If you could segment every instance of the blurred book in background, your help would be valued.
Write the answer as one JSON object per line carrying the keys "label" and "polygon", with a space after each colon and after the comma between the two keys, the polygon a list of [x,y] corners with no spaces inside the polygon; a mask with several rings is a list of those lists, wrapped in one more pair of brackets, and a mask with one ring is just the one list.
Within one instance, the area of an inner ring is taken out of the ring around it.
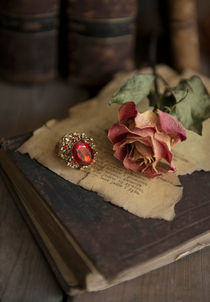
{"label": "blurred book in background", "polygon": [[114,74],[118,71],[128,71],[134,69],[135,30],[136,24],[137,0],[115,0],[111,1],[101,0],[85,0],[81,1],[67,0],[68,26],[68,52],[69,58],[68,63],[69,71],[69,75],[80,84],[91,85],[100,85],[104,84],[111,79]]}
{"label": "blurred book in background", "polygon": [[2,79],[19,83],[36,83],[54,79],[57,73],[58,56],[57,51],[58,21],[58,6],[59,2],[56,0],[38,0],[34,1],[14,0],[0,0],[0,75]]}
{"label": "blurred book in background", "polygon": [[170,61],[170,52],[168,51],[169,45],[167,28],[166,23],[167,21],[166,16],[167,12],[166,10],[165,1],[160,2],[159,0],[138,0],[137,28],[136,39],[136,61],[137,67],[141,67],[151,65],[155,63],[165,63],[169,65]]}
{"label": "blurred book in background", "polygon": [[163,63],[175,67],[179,72],[184,68],[199,69],[201,48],[201,71],[209,76],[210,55],[209,28],[210,5],[208,0],[197,1],[193,0],[117,0],[108,1],[104,0],[48,0],[44,1],[0,0],[0,74],[1,78],[12,82],[32,84],[54,79],[57,75],[62,76],[82,85],[94,87],[103,85],[110,80],[116,72],[126,71],[145,66]]}
{"label": "blurred book in background", "polygon": [[201,66],[202,70],[206,75],[210,76],[210,1],[208,0],[201,0],[197,3],[198,5],[198,17],[199,29],[200,41],[201,61]]}
{"label": "blurred book in background", "polygon": [[180,72],[188,68],[196,71],[200,71],[200,60],[199,39],[198,32],[197,11],[196,0],[168,0],[169,25],[170,29],[171,50],[173,58],[173,64],[176,69]]}

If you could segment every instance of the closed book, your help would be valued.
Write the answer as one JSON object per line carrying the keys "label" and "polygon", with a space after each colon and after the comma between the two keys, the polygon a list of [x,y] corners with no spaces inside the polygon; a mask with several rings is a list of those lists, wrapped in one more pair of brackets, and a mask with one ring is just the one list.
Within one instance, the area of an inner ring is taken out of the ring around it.
{"label": "closed book", "polygon": [[210,191],[209,186],[210,172],[197,171],[189,175],[179,176],[184,189],[182,198],[176,207],[176,218],[171,222],[158,219],[143,219],[129,213],[124,210],[104,201],[102,197],[91,191],[86,190],[65,180],[26,155],[21,154],[15,150],[29,137],[21,136],[15,139],[3,140],[0,152],[0,162],[1,170],[18,206],[44,253],[50,265],[67,294],[76,294],[83,291],[94,291],[101,290],[127,280],[131,279],[179,259],[208,245],[210,241]]}
{"label": "closed book", "polygon": [[0,75],[2,79],[19,83],[30,84],[42,82],[54,79],[57,73],[58,57],[58,15],[59,3],[57,0],[35,1],[13,0],[9,1],[0,1]]}
{"label": "closed book", "polygon": [[109,1],[103,0],[85,0],[79,1],[67,0],[68,46],[68,65],[69,75],[71,79],[81,84],[93,86],[101,85],[109,81],[116,72],[122,70],[128,71],[134,69],[134,58],[135,36],[137,5],[136,1],[132,0]]}

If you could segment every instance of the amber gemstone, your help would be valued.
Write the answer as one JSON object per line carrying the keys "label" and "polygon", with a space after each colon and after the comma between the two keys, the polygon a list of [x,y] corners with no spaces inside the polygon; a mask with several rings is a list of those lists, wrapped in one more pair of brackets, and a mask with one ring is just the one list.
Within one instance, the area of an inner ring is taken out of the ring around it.
{"label": "amber gemstone", "polygon": [[74,144],[72,148],[72,155],[74,159],[79,165],[84,166],[90,165],[93,161],[94,157],[93,151],[89,144],[86,143],[82,141],[81,141],[74,143]]}

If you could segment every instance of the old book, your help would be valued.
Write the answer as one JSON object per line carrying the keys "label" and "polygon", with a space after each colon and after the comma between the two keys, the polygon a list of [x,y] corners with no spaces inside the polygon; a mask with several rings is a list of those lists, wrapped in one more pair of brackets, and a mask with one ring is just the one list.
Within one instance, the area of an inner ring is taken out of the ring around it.
{"label": "old book", "polygon": [[176,217],[170,222],[158,219],[143,219],[129,213],[124,210],[104,201],[102,197],[91,191],[86,190],[65,180],[30,158],[15,151],[28,137],[20,137],[18,138],[4,141],[0,150],[0,164],[17,204],[36,237],[58,279],[66,292],[70,294],[74,294],[84,290],[91,291],[101,290],[127,280],[131,279],[179,259],[210,244],[210,191],[209,186],[210,172],[198,171],[178,177],[184,189],[182,199],[176,206]]}
{"label": "old book", "polygon": [[134,69],[134,59],[136,16],[137,10],[137,4],[135,0],[127,0],[113,1],[109,2],[105,0],[87,0],[79,1],[67,0],[68,38],[68,64],[69,76],[75,81],[84,85],[101,85],[109,81],[116,72],[121,70],[128,71]]}
{"label": "old book", "polygon": [[54,79],[57,73],[58,57],[58,20],[59,0],[52,0],[42,1],[40,0],[34,1],[12,0],[10,1],[0,1],[0,74],[1,78],[12,82],[25,83],[36,83]]}
{"label": "old book", "polygon": [[170,35],[172,56],[173,56],[173,64],[176,69],[181,72],[185,69],[190,69],[199,71],[200,67],[200,60],[199,41],[198,30],[197,17],[196,0],[168,0],[169,18]]}

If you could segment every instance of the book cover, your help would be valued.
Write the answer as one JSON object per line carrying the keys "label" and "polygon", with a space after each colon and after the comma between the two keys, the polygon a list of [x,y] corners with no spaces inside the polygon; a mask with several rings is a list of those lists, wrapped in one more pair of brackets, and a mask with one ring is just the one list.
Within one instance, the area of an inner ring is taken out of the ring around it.
{"label": "book cover", "polygon": [[16,1],[0,1],[0,75],[2,79],[19,83],[38,83],[54,79],[57,73],[58,57],[58,21],[59,3],[57,0],[37,1],[24,1],[20,0]]}
{"label": "book cover", "polygon": [[109,81],[115,73],[121,70],[128,71],[134,69],[135,35],[137,7],[136,1],[130,0],[113,1],[109,2],[102,0],[89,0],[77,1],[67,0],[68,43],[68,62],[69,76],[80,84],[93,86],[102,85]]}
{"label": "book cover", "polygon": [[186,0],[184,1],[180,0],[176,1],[170,0],[168,1],[169,25],[170,30],[171,50],[173,58],[173,64],[176,69],[180,72],[188,68],[190,69],[199,71],[200,67],[200,60],[199,39],[197,19],[197,4],[195,0]]}
{"label": "book cover", "polygon": [[209,244],[210,231],[210,192],[208,184],[210,179],[210,172],[197,171],[189,175],[179,176],[180,181],[184,188],[182,199],[176,206],[176,217],[171,222],[158,219],[143,219],[129,213],[124,210],[104,201],[102,197],[93,192],[86,190],[63,179],[27,156],[14,151],[23,141],[23,137],[13,140],[5,141],[0,152],[0,164],[4,172],[10,180],[12,186],[19,198],[17,202],[24,212],[26,219],[38,235],[39,243],[58,279],[66,292],[71,293],[71,287],[74,293],[85,290],[92,291],[103,289],[133,278],[178,259],[204,247]]}

